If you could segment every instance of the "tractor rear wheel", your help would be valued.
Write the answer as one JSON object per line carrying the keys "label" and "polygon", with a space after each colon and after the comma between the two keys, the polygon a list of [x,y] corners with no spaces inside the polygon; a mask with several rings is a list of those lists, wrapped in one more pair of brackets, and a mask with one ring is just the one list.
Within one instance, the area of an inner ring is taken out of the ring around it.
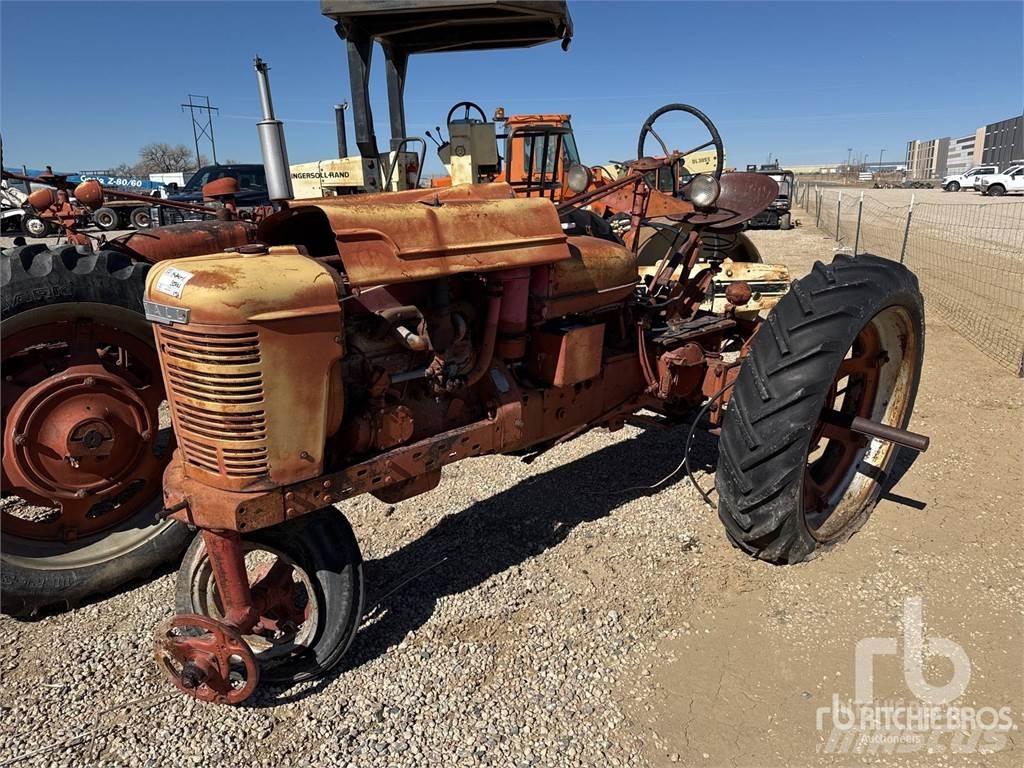
{"label": "tractor rear wheel", "polygon": [[[364,600],[362,561],[355,535],[345,517],[331,506],[276,526],[244,534],[242,541],[253,600],[259,616],[262,632],[243,637],[259,664],[261,681],[289,684],[319,676],[337,665],[351,644],[360,625]],[[178,614],[198,614],[220,620],[224,613],[202,536],[196,537],[183,559],[176,583],[176,610]]]}
{"label": "tractor rear wheel", "polygon": [[142,314],[142,297],[147,266],[114,251],[82,254],[73,246],[50,249],[40,243],[13,249],[2,254],[2,414],[3,418],[2,467],[2,610],[12,615],[32,615],[45,608],[71,608],[87,596],[109,591],[133,579],[148,576],[155,567],[181,554],[190,536],[186,527],[169,520],[157,522],[153,516],[162,507],[161,480],[173,446],[169,419],[161,426],[164,390],[151,329]]}
{"label": "tractor rear wheel", "polygon": [[838,255],[830,266],[817,262],[809,275],[795,282],[769,315],[757,336],[735,384],[722,429],[716,484],[720,494],[719,515],[732,542],[749,554],[774,563],[801,562],[848,539],[865,522],[882,494],[898,452],[896,444],[864,437],[838,425],[858,416],[900,428],[908,427],[921,372],[924,341],[923,301],[914,275],[900,264],[876,257]]}

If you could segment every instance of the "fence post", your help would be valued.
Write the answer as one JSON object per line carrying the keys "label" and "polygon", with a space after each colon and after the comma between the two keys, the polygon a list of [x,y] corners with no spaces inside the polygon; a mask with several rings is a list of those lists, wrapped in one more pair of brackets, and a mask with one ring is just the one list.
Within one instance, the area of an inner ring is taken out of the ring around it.
{"label": "fence post", "polygon": [[820,223],[821,209],[822,197],[822,193],[819,185],[816,190],[816,221],[815,226],[819,227]]}
{"label": "fence post", "polygon": [[904,263],[908,237],[915,199],[915,193],[912,193],[910,204],[908,211],[905,229],[900,256],[900,263]]}
{"label": "fence post", "polygon": [[853,251],[853,255],[856,256],[858,252],[860,232],[861,228],[861,219],[864,196],[864,192],[861,192],[858,204],[857,220],[856,227],[855,242]]}
{"label": "fence post", "polygon": [[842,190],[840,190],[838,195],[837,208],[837,215],[836,232],[835,239],[837,242],[840,240],[841,218],[842,196]]}

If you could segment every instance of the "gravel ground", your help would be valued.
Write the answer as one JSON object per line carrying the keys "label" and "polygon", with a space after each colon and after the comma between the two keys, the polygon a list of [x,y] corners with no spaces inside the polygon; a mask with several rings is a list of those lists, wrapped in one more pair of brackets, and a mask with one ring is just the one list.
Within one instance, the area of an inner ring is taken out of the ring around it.
{"label": "gravel ground", "polygon": [[[923,515],[909,500],[884,502],[867,528],[842,550],[804,566],[780,570],[745,558],[725,542],[717,520],[686,481],[677,478],[654,494],[643,490],[678,466],[684,430],[594,432],[554,449],[527,466],[513,457],[484,457],[450,467],[437,490],[391,507],[368,497],[343,505],[363,548],[369,593],[365,623],[342,667],[324,679],[287,689],[264,688],[242,708],[207,706],[170,691],[152,663],[152,629],[172,610],[174,573],[66,614],[24,623],[0,617],[0,765],[210,766],[633,765],[764,765],[847,764],[816,758],[812,710],[837,687],[832,672],[851,668],[856,638],[888,633],[900,594],[931,581],[940,594],[955,594],[959,580],[975,589],[975,601],[940,610],[939,635],[1000,633],[1003,643],[977,641],[969,648],[982,701],[1007,696],[1020,720],[1021,662],[1019,520],[1004,502],[1020,491],[1022,387],[931,317],[929,356],[916,425],[942,436],[895,490],[923,500],[938,517]],[[754,234],[768,260],[788,262],[801,274],[815,257],[829,259],[833,243],[812,229]],[[707,437],[696,445],[695,464],[708,471],[715,461],[714,441]],[[1019,765],[1012,747],[984,765]]]}

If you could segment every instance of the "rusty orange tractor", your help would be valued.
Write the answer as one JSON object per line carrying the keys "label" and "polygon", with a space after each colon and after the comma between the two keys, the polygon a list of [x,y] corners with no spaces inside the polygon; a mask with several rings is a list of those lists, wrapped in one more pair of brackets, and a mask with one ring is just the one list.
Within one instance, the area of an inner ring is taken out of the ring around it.
{"label": "rusty orange tractor", "polygon": [[[39,236],[56,231],[66,244],[51,247],[42,242],[4,250],[0,256],[4,385],[2,396],[2,601],[2,611],[19,616],[68,607],[141,577],[180,555],[192,535],[185,526],[153,516],[160,510],[160,479],[174,447],[154,341],[143,315],[142,296],[147,269],[163,259],[212,253],[252,243],[256,230],[253,223],[236,219],[230,189],[204,188],[205,205],[153,199],[87,185],[74,190],[56,175],[28,182],[53,186],[33,199],[41,212]],[[380,174],[376,189],[387,188],[396,167],[378,168],[388,158],[402,159],[407,143],[401,97],[409,52],[454,49],[440,24],[433,37],[408,33],[411,19],[421,19],[429,3],[425,0],[403,9],[392,4],[346,2],[338,5],[356,16],[333,13],[331,1],[324,6],[349,46],[356,143],[367,164]],[[517,5],[486,3],[454,9],[442,3],[435,13],[452,16],[454,28],[478,49],[529,46],[549,40],[569,40],[572,24],[563,2]],[[109,241],[80,230],[84,211],[103,206],[104,196],[201,213],[207,220],[154,228]],[[387,73],[392,110],[392,153],[378,153],[366,87],[372,41],[387,36]]]}
{"label": "rusty orange tractor", "polygon": [[[257,65],[265,111],[260,134],[271,195],[281,209],[260,223],[255,243],[227,252],[160,262],[148,274],[145,305],[153,324],[178,447],[164,475],[164,515],[200,530],[179,571],[176,613],[156,631],[156,662],[175,687],[201,700],[237,704],[251,695],[261,680],[289,682],[312,678],[337,665],[357,634],[365,595],[359,546],[338,504],[364,493],[394,504],[436,487],[446,465],[490,454],[534,455],[595,428],[617,429],[643,409],[719,433],[718,511],[730,540],[751,555],[776,563],[802,562],[842,542],[864,523],[882,493],[901,446],[923,451],[928,439],[907,431],[923,361],[923,308],[915,277],[902,265],[868,256],[840,257],[798,281],[766,317],[741,313],[752,292],[740,282],[730,284],[722,311],[701,309],[722,259],[700,253],[764,208],[778,193],[775,182],[761,174],[699,174],[674,196],[649,184],[650,174],[676,165],[681,155],[642,157],[618,180],[589,182],[556,203],[547,196],[518,197],[506,182],[291,202],[282,129],[271,113],[266,69]],[[651,277],[638,278],[639,229],[653,219],[671,235]],[[624,238],[598,223],[595,202],[627,212],[632,225]],[[536,184],[552,183],[542,162]]]}

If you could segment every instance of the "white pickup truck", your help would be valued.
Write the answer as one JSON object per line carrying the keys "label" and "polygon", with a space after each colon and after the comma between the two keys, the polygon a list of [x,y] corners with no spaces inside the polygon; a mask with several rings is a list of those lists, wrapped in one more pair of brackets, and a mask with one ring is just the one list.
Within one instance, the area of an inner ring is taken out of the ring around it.
{"label": "white pickup truck", "polygon": [[942,187],[945,191],[956,192],[966,188],[972,188],[975,184],[976,177],[986,174],[993,174],[998,173],[998,167],[994,165],[975,166],[962,174],[956,174],[945,176],[942,180]]}
{"label": "white pickup truck", "polygon": [[976,187],[983,195],[992,196],[999,196],[1009,193],[1024,193],[1024,162],[1009,167],[1001,173],[989,174],[979,177]]}

